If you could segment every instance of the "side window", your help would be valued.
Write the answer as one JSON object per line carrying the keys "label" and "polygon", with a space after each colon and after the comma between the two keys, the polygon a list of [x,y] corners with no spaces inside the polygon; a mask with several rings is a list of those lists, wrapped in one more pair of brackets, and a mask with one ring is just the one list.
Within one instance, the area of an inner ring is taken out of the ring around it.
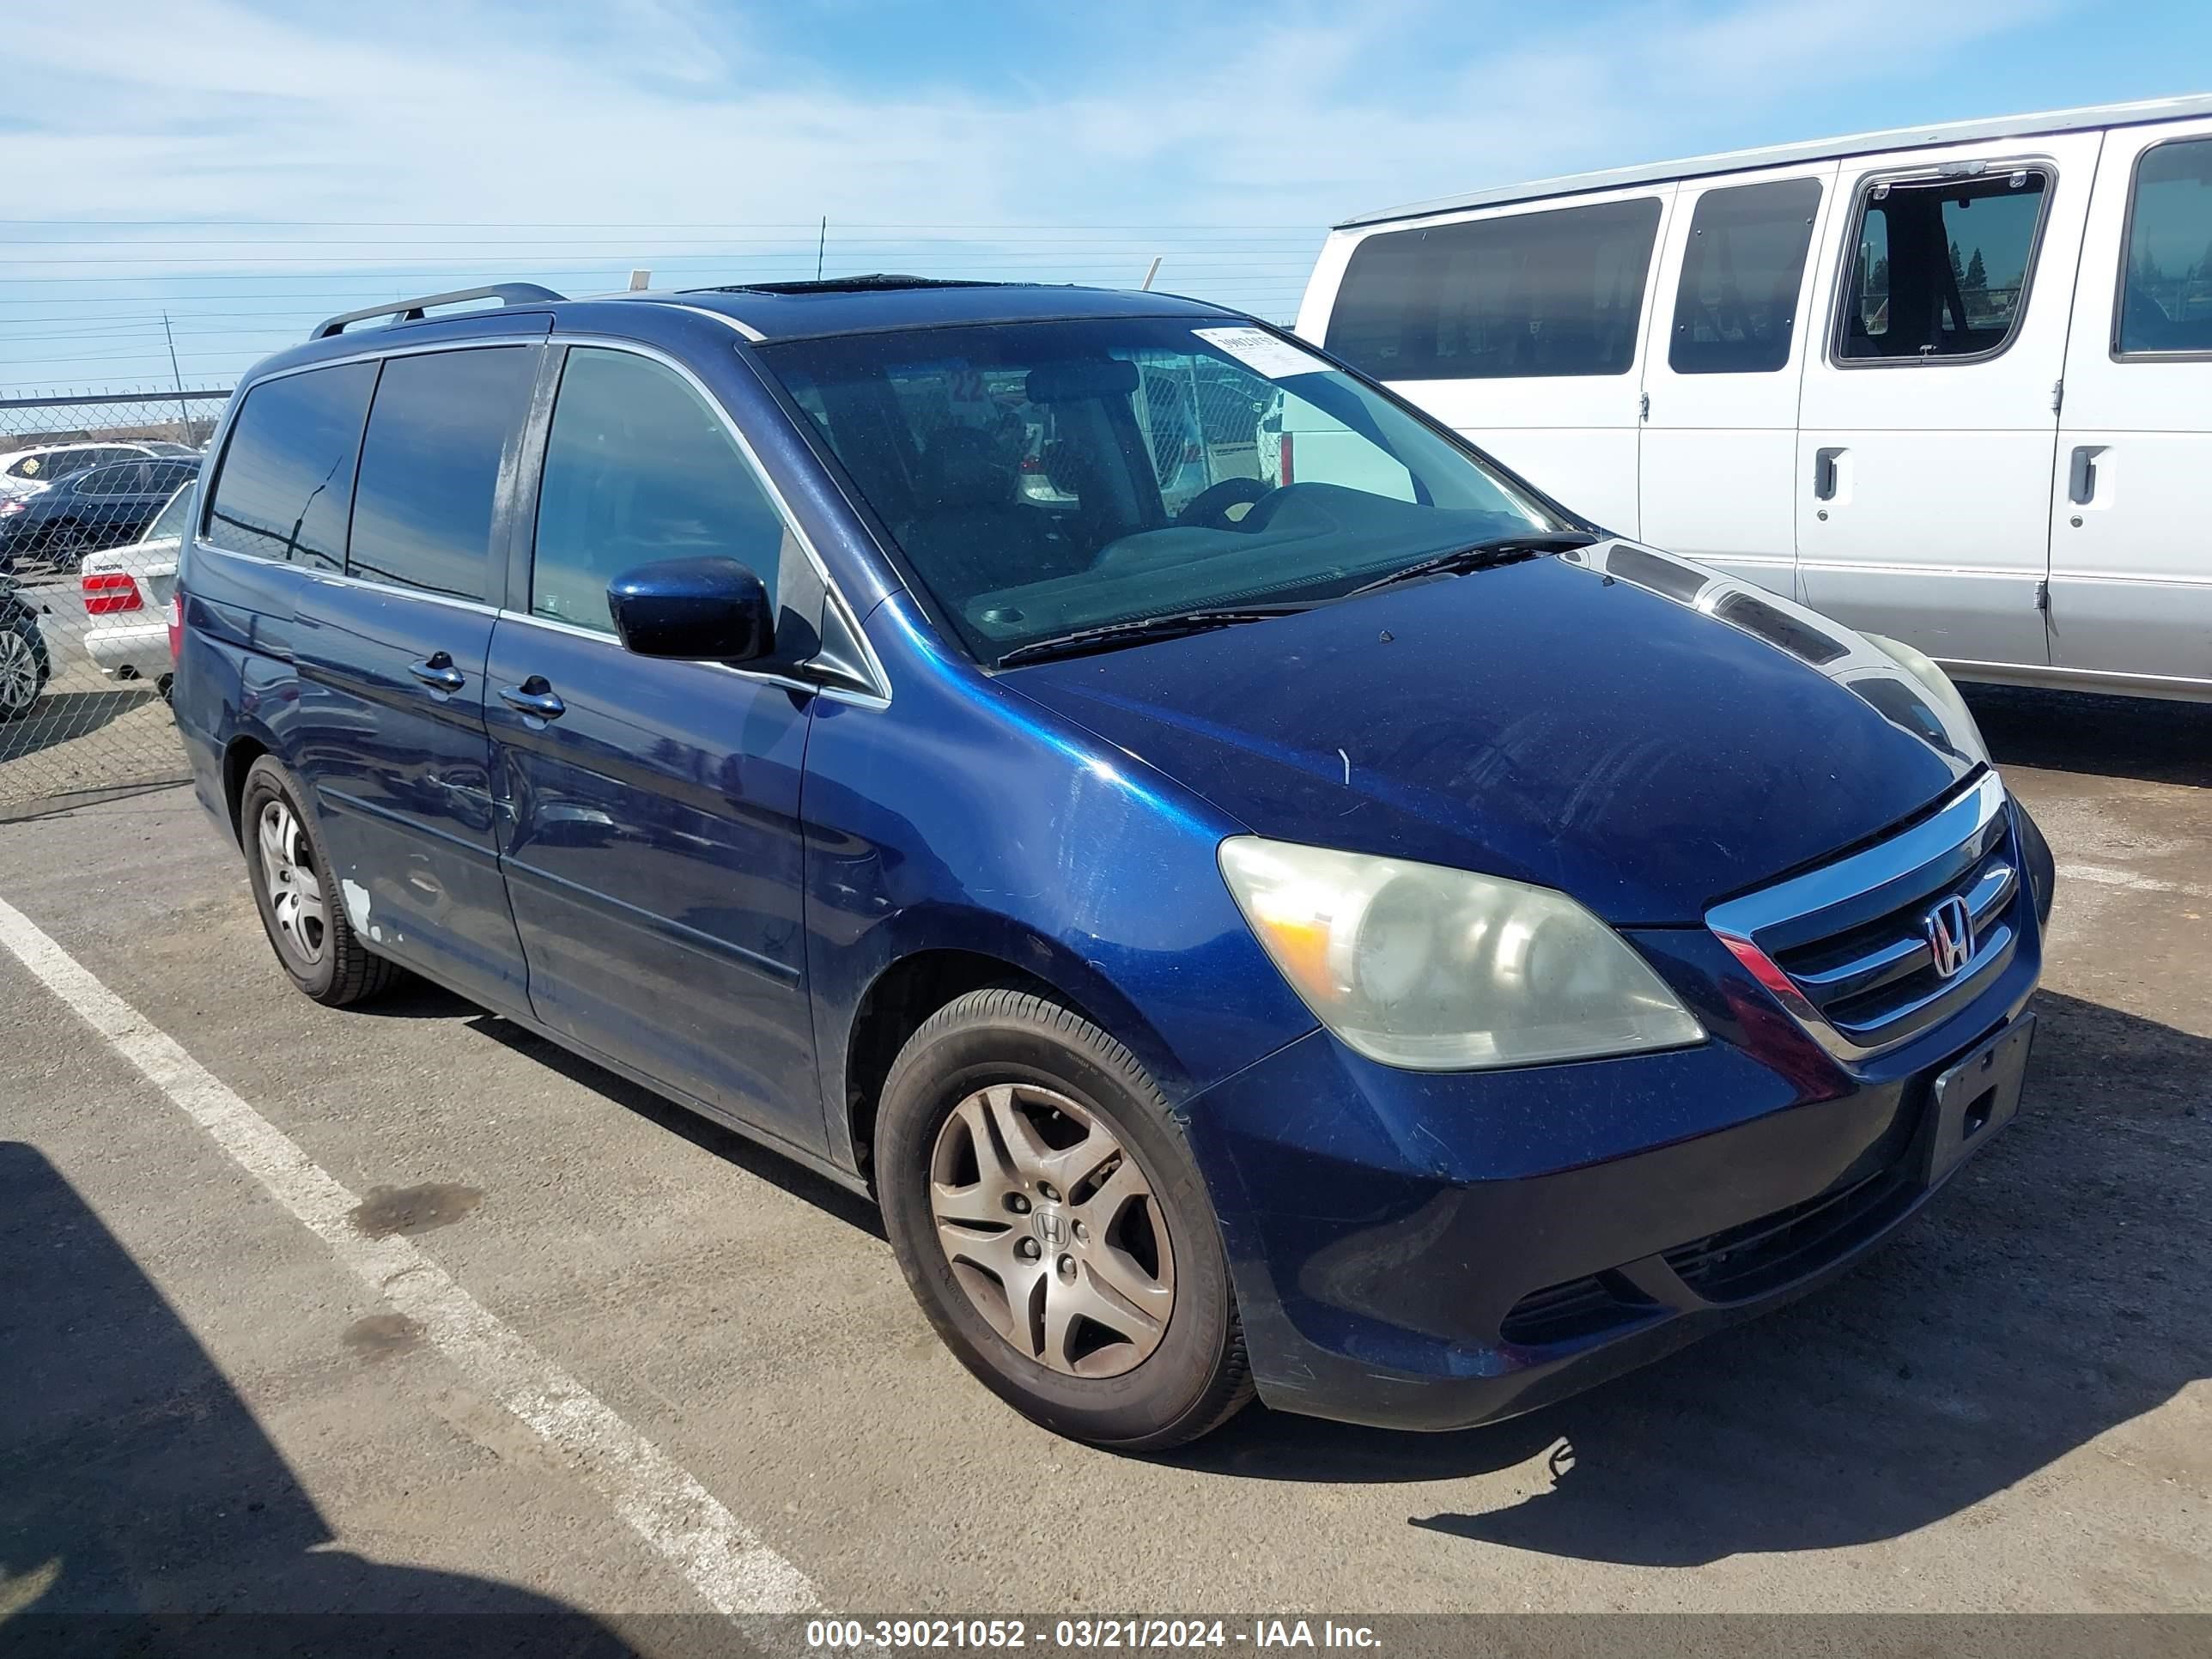
{"label": "side window", "polygon": [[1779,371],[1790,362],[1796,310],[1820,193],[1820,182],[1808,178],[1706,191],[1698,200],[1686,246],[1669,345],[1668,363],[1675,374],[1764,373]]}
{"label": "side window", "polygon": [[2024,307],[2050,176],[2041,169],[2022,168],[1964,180],[1942,179],[1875,183],[1861,197],[1858,236],[1838,337],[1838,356],[1847,362],[1992,356],[2008,344]]}
{"label": "side window", "polygon": [[148,489],[153,493],[165,493],[174,490],[191,482],[198,469],[190,464],[173,462],[166,463],[156,461],[149,465]]}
{"label": "side window", "polygon": [[2114,352],[2121,356],[2212,353],[2212,137],[2166,143],[2145,150],[2138,159],[2129,209],[2127,245]]}
{"label": "side window", "polygon": [[535,352],[517,345],[394,356],[384,362],[362,447],[346,565],[349,574],[474,601],[487,599],[491,534],[501,457],[524,422],[534,374]]}
{"label": "side window", "polygon": [[1378,380],[1389,380],[1621,375],[1632,368],[1661,203],[1656,197],[1376,234],[1361,242],[1348,264],[1328,331],[1328,348]]}
{"label": "side window", "polygon": [[146,530],[143,539],[149,540],[182,538],[191,502],[191,493],[188,487],[179,489]]}
{"label": "side window", "polygon": [[142,463],[100,465],[87,471],[77,480],[75,489],[77,495],[93,497],[106,497],[141,493],[143,486],[145,468]]}
{"label": "side window", "polygon": [[550,424],[538,510],[530,598],[535,615],[611,633],[605,590],[611,579],[640,565],[670,558],[720,556],[744,562],[775,592],[786,534],[782,519],[720,416],[683,377],[664,365],[631,352],[577,346],[568,351]]}
{"label": "side window", "polygon": [[377,365],[361,362],[307,371],[262,382],[250,388],[234,420],[212,489],[203,533],[210,542],[233,550],[333,570],[342,568],[356,461]]}

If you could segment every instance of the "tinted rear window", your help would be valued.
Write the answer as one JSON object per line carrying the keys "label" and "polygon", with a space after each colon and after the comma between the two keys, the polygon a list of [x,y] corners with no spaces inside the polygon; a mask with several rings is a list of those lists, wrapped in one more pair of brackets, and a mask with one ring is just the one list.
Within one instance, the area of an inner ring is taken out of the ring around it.
{"label": "tinted rear window", "polygon": [[1821,187],[1816,180],[1805,179],[1707,191],[1698,201],[1685,251],[1669,348],[1669,365],[1676,374],[1778,372],[1789,363],[1801,285]]}
{"label": "tinted rear window", "polygon": [[204,534],[219,546],[277,560],[293,560],[329,569],[341,568],[356,456],[375,375],[374,363],[355,363],[304,372],[264,382],[250,389],[236,418],[212,495]]}
{"label": "tinted rear window", "polygon": [[352,574],[473,600],[484,599],[497,482],[502,454],[522,422],[532,386],[536,353],[523,347],[500,347],[393,357],[385,363],[363,439],[346,568]]}
{"label": "tinted rear window", "polygon": [[2212,137],[2165,143],[2145,151],[2137,164],[2130,204],[2126,261],[2116,346],[2121,355],[2212,352]]}
{"label": "tinted rear window", "polygon": [[1329,325],[1327,347],[1370,374],[1382,380],[1555,377],[1626,374],[1633,363],[1645,284],[1661,210],[1656,197],[1376,234],[1361,241],[1349,262]]}

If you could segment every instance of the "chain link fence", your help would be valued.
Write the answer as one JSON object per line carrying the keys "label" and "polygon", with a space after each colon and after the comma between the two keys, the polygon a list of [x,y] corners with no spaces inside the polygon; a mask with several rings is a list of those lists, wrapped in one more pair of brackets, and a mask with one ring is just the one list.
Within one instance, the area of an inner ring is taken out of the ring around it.
{"label": "chain link fence", "polygon": [[165,699],[169,664],[167,623],[176,562],[175,533],[227,389],[0,401],[0,821],[49,811],[115,793],[183,781],[186,770]]}

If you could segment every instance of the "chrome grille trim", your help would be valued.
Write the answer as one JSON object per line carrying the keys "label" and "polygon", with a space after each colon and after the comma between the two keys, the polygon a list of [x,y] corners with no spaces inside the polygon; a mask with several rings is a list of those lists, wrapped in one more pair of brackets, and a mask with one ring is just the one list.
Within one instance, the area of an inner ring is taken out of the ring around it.
{"label": "chrome grille trim", "polygon": [[[1918,1036],[1971,998],[2011,960],[2020,938],[2010,912],[2021,890],[2002,782],[1991,772],[1977,780],[1913,828],[1829,865],[1712,908],[1707,925],[1828,1053],[1845,1064],[1869,1060]],[[1885,929],[1905,909],[1953,894],[1963,898],[1974,921],[1975,952],[1955,976],[1917,990],[1905,983],[1932,967],[1929,942],[1917,932]],[[1902,1003],[1882,995],[1901,986],[1909,994]]]}

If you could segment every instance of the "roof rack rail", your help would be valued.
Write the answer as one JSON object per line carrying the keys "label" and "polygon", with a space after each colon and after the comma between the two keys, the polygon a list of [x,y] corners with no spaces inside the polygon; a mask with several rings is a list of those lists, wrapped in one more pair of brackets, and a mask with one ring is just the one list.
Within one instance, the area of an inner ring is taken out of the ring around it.
{"label": "roof rack rail", "polygon": [[566,297],[553,290],[534,283],[512,283],[492,285],[437,294],[339,314],[320,323],[310,335],[311,341],[337,337],[352,325],[388,316],[393,324],[422,320],[427,309],[480,299],[497,299],[503,306],[557,301]]}

